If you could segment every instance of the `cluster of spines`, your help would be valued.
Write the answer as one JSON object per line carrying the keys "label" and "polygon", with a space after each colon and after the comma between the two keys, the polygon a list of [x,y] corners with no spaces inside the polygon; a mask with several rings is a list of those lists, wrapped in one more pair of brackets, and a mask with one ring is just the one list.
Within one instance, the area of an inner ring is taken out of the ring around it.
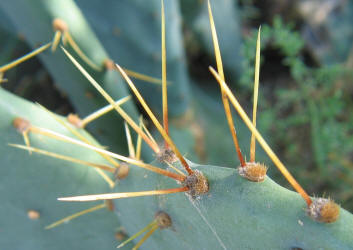
{"label": "cluster of spines", "polygon": [[[221,91],[222,99],[226,116],[233,141],[240,162],[240,166],[238,169],[239,174],[244,177],[251,181],[260,182],[264,180],[267,171],[267,167],[260,163],[255,163],[255,151],[256,143],[254,135],[252,133],[250,148],[250,162],[246,162],[240,148],[238,141],[236,129],[235,129],[230,107],[228,98],[225,89],[221,85]],[[217,68],[219,76],[222,81],[225,81],[223,66],[217,35],[212,13],[210,2],[208,2],[208,10],[212,36],[216,60]],[[256,54],[255,77],[253,115],[253,125],[256,126],[257,98],[258,100],[259,73],[260,51],[260,30],[259,30],[257,42]]]}
{"label": "cluster of spines", "polygon": [[[208,8],[214,46],[218,72],[210,66],[209,69],[219,84],[221,89],[222,97],[228,122],[232,133],[235,146],[240,161],[239,174],[249,180],[257,182],[263,181],[267,171],[267,167],[260,163],[255,163],[255,139],[256,139],[282,174],[297,192],[300,194],[307,204],[307,214],[313,219],[320,222],[332,223],[338,219],[339,215],[339,206],[330,199],[320,198],[312,200],[305,190],[300,185],[290,173],[270,147],[256,128],[256,120],[257,104],[259,83],[260,61],[260,30],[259,28],[256,46],[254,92],[253,120],[251,121],[227,85],[225,81],[222,64],[220,50],[218,44],[215,26],[213,20],[210,3],[208,0]],[[242,156],[237,139],[234,125],[229,121],[232,121],[230,109],[225,107],[228,105],[228,100],[229,100],[252,133],[250,149],[250,162],[245,162]]]}
{"label": "cluster of spines", "polygon": [[[163,127],[159,122],[129,77],[141,77],[153,81],[153,79],[134,72],[128,71],[115,64],[111,60],[107,59],[104,64],[107,69],[113,69],[119,71],[164,139],[164,147],[160,147],[144,125],[141,119],[138,125],[133,120],[120,106],[131,98],[127,97],[115,102],[73,57],[73,56],[62,47],[63,51],[73,63],[97,90],[108,101],[109,105],[82,119],[75,115],[69,115],[67,119],[70,124],[77,128],[81,129],[91,122],[108,112],[114,109],[126,120],[125,129],[128,143],[129,157],[122,156],[108,151],[90,142],[73,128],[65,122],[53,115],[55,119],[67,128],[78,140],[57,133],[44,128],[33,126],[26,119],[16,118],[13,124],[23,136],[26,146],[18,145],[12,145],[19,148],[56,158],[86,165],[95,168],[113,188],[114,183],[102,170],[114,173],[117,179],[127,178],[129,166],[134,165],[166,176],[176,180],[181,186],[177,188],[136,192],[103,194],[61,198],[58,200],[69,201],[82,201],[105,200],[104,203],[72,215],[49,225],[47,229],[52,228],[64,222],[85,214],[105,207],[109,208],[109,200],[113,199],[184,192],[188,192],[193,197],[207,193],[209,188],[207,180],[200,171],[192,170],[169,136],[166,67],[165,28],[164,6],[162,0],[162,78],[163,116]],[[274,163],[297,192],[303,197],[307,204],[307,214],[316,221],[330,223],[336,221],[339,215],[339,206],[330,199],[319,198],[312,200],[309,196],[293,177],[268,145],[256,128],[256,117],[259,81],[260,57],[260,28],[258,34],[256,51],[253,116],[252,122],[248,117],[225,82],[221,56],[210,4],[208,2],[209,17],[217,65],[217,71],[210,66],[210,70],[220,85],[223,103],[227,120],[240,163],[238,173],[243,177],[254,182],[260,182],[265,179],[267,167],[260,163],[255,162],[255,149],[257,140]],[[31,147],[28,132],[40,134],[90,149],[100,154],[113,165],[113,167],[89,162]],[[44,45],[22,58],[0,68],[1,81],[5,71],[51,47],[55,52],[61,37],[64,47],[68,42],[81,59],[94,69],[99,70],[102,69],[89,60],[74,41],[68,30],[67,26],[61,19],[54,19],[53,24],[55,32],[53,41]],[[250,147],[250,162],[246,162],[241,152],[239,145],[229,102],[232,104],[252,133]],[[141,143],[143,139],[155,153],[158,159],[167,163],[175,172],[156,167],[141,161]],[[139,247],[157,228],[166,228],[157,222],[161,213],[156,215],[156,219],[142,231],[148,231],[135,248]],[[131,126],[138,135],[136,147],[134,147],[130,133],[129,126]],[[186,170],[187,174],[171,165],[178,159]]]}

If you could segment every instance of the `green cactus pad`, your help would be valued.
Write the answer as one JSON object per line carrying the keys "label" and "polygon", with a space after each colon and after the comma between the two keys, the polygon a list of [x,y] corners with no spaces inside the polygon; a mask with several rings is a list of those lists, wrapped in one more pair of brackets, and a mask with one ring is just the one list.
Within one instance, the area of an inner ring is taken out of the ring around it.
{"label": "green cactus pad", "polygon": [[[84,166],[63,161],[34,153],[30,155],[26,151],[8,146],[7,143],[24,144],[22,136],[12,125],[14,117],[21,117],[27,119],[34,125],[44,127],[69,136],[71,135],[47,113],[36,105],[30,103],[0,89],[0,114],[1,118],[0,129],[0,153],[1,157],[0,178],[0,195],[2,199],[0,210],[1,217],[0,228],[1,232],[0,243],[0,249],[108,249],[112,249],[119,243],[114,237],[115,232],[120,226],[116,216],[111,212],[105,209],[88,214],[47,231],[44,228],[55,221],[72,214],[96,205],[100,203],[83,204],[63,203],[57,201],[58,196],[68,195],[73,192],[106,192],[111,189],[97,173],[94,169]],[[85,156],[83,160],[106,164],[105,160],[97,154],[71,145],[44,137],[30,134],[30,140],[33,146],[54,152],[72,156],[78,158]],[[27,213],[30,209],[40,212],[40,218],[36,220],[29,219]],[[83,133],[87,139],[94,140],[87,133]]]}
{"label": "green cactus pad", "polygon": [[[172,229],[161,230],[154,234],[143,246],[147,249],[289,249],[293,248],[312,249],[351,249],[353,245],[353,215],[341,208],[339,220],[334,223],[326,224],[315,222],[305,214],[306,204],[299,194],[283,188],[267,177],[264,182],[258,183],[250,182],[240,177],[235,169],[189,163],[192,168],[200,170],[208,178],[210,187],[209,193],[194,200],[183,193],[164,195],[152,197],[140,197],[115,201],[117,215],[131,235],[151,221],[155,212],[161,210],[169,214],[173,222]],[[134,177],[123,181],[113,191],[122,192],[161,189],[172,188],[178,185],[173,181],[142,170],[131,167],[130,176]]]}

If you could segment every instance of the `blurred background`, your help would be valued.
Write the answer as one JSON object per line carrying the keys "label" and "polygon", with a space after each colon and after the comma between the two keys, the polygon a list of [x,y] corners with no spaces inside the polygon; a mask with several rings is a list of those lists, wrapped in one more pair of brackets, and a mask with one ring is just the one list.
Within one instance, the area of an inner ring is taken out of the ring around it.
{"label": "blurred background", "polygon": [[[226,73],[226,79],[249,114],[252,108],[254,61],[257,30],[261,24],[261,59],[258,126],[288,168],[309,193],[333,197],[346,209],[353,211],[353,31],[353,2],[346,0],[293,0],[220,0],[212,2],[214,16]],[[186,95],[182,109],[170,112],[177,117],[191,106],[199,106],[198,110],[210,110],[221,105],[219,90],[208,70],[209,65],[215,65],[206,1],[200,0],[166,0],[167,33],[167,57],[171,58],[168,65],[168,80],[189,86],[182,91],[191,91],[196,95]],[[105,1],[104,7],[100,1],[76,0],[77,4],[103,46],[114,60],[129,69],[160,78],[160,4],[157,0],[148,6],[142,1]],[[67,90],[61,87],[62,82],[48,71],[46,63],[37,57],[7,72],[5,77],[9,80],[2,87],[29,100],[36,102],[61,115],[79,112]],[[29,44],[27,32],[43,32],[35,26],[21,26],[11,9],[10,2],[0,4],[0,65],[5,64],[33,50],[33,38]],[[190,155],[191,160],[233,167],[238,165],[234,151],[218,153],[218,158],[195,148],[197,157]],[[282,185],[289,186],[257,146],[259,150],[258,160],[270,165],[270,176]],[[223,144],[232,149],[224,114],[218,122],[223,124],[224,137],[219,137],[216,143]],[[244,152],[248,152],[249,134],[239,133]],[[194,124],[196,132],[207,138],[208,134],[202,135],[202,128]],[[244,127],[236,117],[236,126]],[[143,87],[149,83],[137,83]],[[149,99],[160,99],[154,96]]]}

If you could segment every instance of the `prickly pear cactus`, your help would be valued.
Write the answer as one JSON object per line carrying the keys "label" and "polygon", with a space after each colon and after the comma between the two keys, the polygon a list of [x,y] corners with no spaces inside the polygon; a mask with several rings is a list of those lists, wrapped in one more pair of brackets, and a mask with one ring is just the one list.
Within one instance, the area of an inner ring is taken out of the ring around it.
{"label": "prickly pear cactus", "polygon": [[[37,35],[27,30],[28,39],[33,46],[37,41],[46,42],[54,36],[53,42],[48,44],[54,51],[55,35],[62,36],[61,49],[50,55],[43,55],[44,62],[58,81],[64,81],[63,88],[67,90],[81,116],[60,117],[40,106],[29,103],[0,88],[0,122],[2,166],[0,170],[0,193],[4,200],[0,209],[2,216],[0,246],[5,249],[113,249],[117,246],[126,248],[161,249],[353,249],[353,215],[329,199],[309,197],[276,156],[256,128],[256,104],[254,110],[254,121],[250,121],[225,82],[221,57],[210,3],[203,5],[202,10],[207,10],[211,28],[209,44],[213,44],[217,63],[217,71],[210,67],[212,73],[221,87],[222,99],[232,137],[228,137],[229,127],[218,133],[214,113],[199,107],[201,102],[196,101],[189,109],[190,92],[187,82],[177,85],[176,81],[187,80],[185,64],[176,65],[174,60],[184,60],[180,47],[172,49],[172,59],[168,65],[163,49],[180,40],[180,34],[175,32],[176,38],[166,41],[164,34],[166,27],[180,33],[180,24],[165,25],[163,0],[161,18],[154,21],[154,30],[156,25],[162,25],[162,75],[161,86],[143,87],[141,93],[128,76],[128,71],[109,61],[109,66],[103,63],[110,59],[76,5],[71,0],[64,4],[60,1],[34,1],[33,6],[24,1],[0,2],[17,26],[23,29],[23,23],[31,21],[41,26]],[[298,194],[277,184],[266,175],[267,167],[255,161],[255,138]],[[102,106],[103,101],[110,105],[102,109],[116,110],[126,121],[125,128],[121,118],[111,117],[91,129],[104,144],[100,145],[82,126],[86,114]],[[237,134],[245,129],[234,128],[230,105],[234,107],[252,134],[250,158],[248,163],[239,146]],[[120,99],[128,94],[124,81],[128,84],[140,107],[161,134],[160,141],[154,141],[155,133],[149,134],[149,128],[143,128],[143,122],[138,122],[136,109],[131,101],[126,108]],[[50,31],[54,18],[62,18],[77,41],[78,51],[65,29]],[[140,6],[138,0],[123,4],[123,14],[136,13]],[[228,162],[225,167],[199,164],[189,161],[186,152],[194,159],[201,158],[207,162]],[[255,94],[259,81],[260,40],[259,34],[256,53]],[[233,147],[223,150],[214,141],[222,139],[222,135],[235,144],[236,152]],[[140,11],[148,19],[160,6],[158,1],[154,1],[147,10]],[[172,123],[180,118],[182,126],[168,124],[168,113],[167,96],[171,96],[169,103]],[[107,135],[100,136],[99,128],[116,129],[115,138]],[[152,112],[158,108],[162,102],[163,126]],[[235,157],[237,152],[240,164],[217,158]],[[167,83],[165,66],[171,67],[172,79]],[[198,120],[208,124],[201,135]],[[178,5],[166,5],[169,16]],[[22,6],[20,18],[15,18],[16,6]],[[122,41],[128,38],[128,29],[122,29]],[[144,50],[144,60],[150,56],[148,46]],[[89,66],[92,62],[103,68],[96,70]],[[6,71],[6,67],[0,67],[1,81]],[[96,94],[89,98],[84,93],[85,89]],[[79,28],[77,18],[83,26],[83,33],[79,35]],[[163,96],[162,101],[156,100],[155,91]],[[190,110],[203,113],[188,116]],[[215,149],[211,156],[206,157],[209,149]],[[135,133],[131,136],[129,131],[132,127]],[[199,143],[207,146],[193,147]],[[67,11],[73,14],[66,17]],[[151,108],[146,104],[152,101]],[[106,142],[112,149],[105,147]]]}
{"label": "prickly pear cactus", "polygon": [[[74,249],[89,249],[97,247],[103,249],[111,249],[115,247],[113,234],[123,224],[126,231],[133,234],[152,221],[155,213],[161,210],[167,212],[172,219],[172,228],[158,231],[143,245],[147,249],[187,249],[191,248],[212,249],[230,249],[234,248],[247,249],[288,249],[292,248],[313,249],[350,249],[352,245],[352,231],[353,215],[341,208],[339,220],[332,224],[325,224],[314,221],[304,213],[305,203],[299,195],[280,186],[267,177],[264,182],[258,183],[248,181],[241,177],[234,168],[227,168],[189,163],[192,169],[201,171],[208,180],[210,192],[196,198],[184,193],[147,197],[131,198],[115,202],[115,216],[109,211],[99,211],[48,231],[43,228],[57,219],[91,206],[87,204],[58,203],[55,198],[75,194],[91,194],[108,192],[109,188],[94,170],[43,156],[30,155],[26,152],[3,146],[2,151],[3,159],[1,193],[5,200],[1,208],[1,213],[7,215],[7,220],[3,220],[4,236],[1,241],[1,247],[24,247],[40,249],[60,249],[64,246]],[[3,119],[1,130],[2,135],[1,144],[22,143],[22,138],[12,125],[13,118],[20,116],[26,118],[35,125],[49,128],[63,134],[68,134],[65,129],[38,107],[1,90],[1,113]],[[113,192],[131,192],[145,190],[154,190],[177,187],[177,183],[167,178],[136,167],[131,166],[128,178],[119,182]],[[77,147],[43,137],[30,136],[32,143],[49,151],[61,152],[79,158],[84,155],[84,160],[107,164],[99,155]],[[41,217],[33,221],[27,217],[30,210],[38,211]],[[153,162],[155,166],[168,167],[158,162]],[[14,236],[19,236],[21,240],[15,240]]]}

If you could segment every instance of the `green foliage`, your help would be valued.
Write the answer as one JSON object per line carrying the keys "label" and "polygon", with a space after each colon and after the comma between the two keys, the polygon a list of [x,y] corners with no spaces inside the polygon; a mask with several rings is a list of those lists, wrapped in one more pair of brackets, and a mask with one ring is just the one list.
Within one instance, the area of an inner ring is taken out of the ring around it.
{"label": "green foliage", "polygon": [[[347,61],[353,54],[352,46],[353,34],[353,29],[352,31],[351,26],[353,15],[353,1],[348,1],[336,2],[329,8],[321,2],[314,2],[313,11],[304,16],[302,31],[302,36],[305,40],[307,45],[311,50],[311,52],[316,59],[325,64],[330,65]],[[317,18],[319,13],[324,10],[325,14],[321,18]]]}
{"label": "green foliage", "polygon": [[[299,55],[304,46],[304,42],[298,33],[293,30],[293,24],[284,24],[281,18],[277,16],[274,18],[272,26],[266,25],[261,26],[261,46],[263,50],[266,47],[271,46],[277,49],[282,53],[286,60],[294,59]],[[246,85],[249,89],[252,85],[254,72],[255,58],[254,49],[256,46],[256,42],[257,32],[253,31],[250,36],[246,38],[243,46],[244,62],[243,62],[245,71],[241,78],[240,83],[246,87]],[[298,62],[294,60],[293,64]],[[305,69],[302,68],[301,71]]]}

